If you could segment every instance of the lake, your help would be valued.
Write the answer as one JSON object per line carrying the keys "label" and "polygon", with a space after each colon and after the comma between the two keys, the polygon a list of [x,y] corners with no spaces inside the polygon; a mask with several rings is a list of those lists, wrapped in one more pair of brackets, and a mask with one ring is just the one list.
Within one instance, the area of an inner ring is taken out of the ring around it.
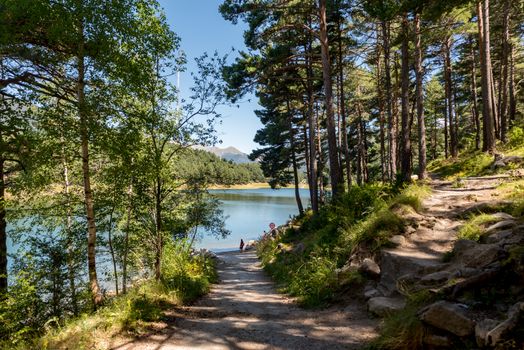
{"label": "lake", "polygon": [[[217,252],[229,251],[238,249],[241,238],[246,244],[249,240],[259,238],[265,231],[269,231],[269,224],[273,221],[277,226],[286,223],[292,216],[299,214],[294,194],[294,189],[286,188],[277,190],[267,189],[237,189],[211,190],[210,193],[220,200],[222,209],[226,218],[226,228],[232,233],[224,239],[218,239],[206,235],[194,245],[198,248],[205,248]],[[106,247],[98,247],[97,254],[98,270],[102,286],[107,289],[111,289],[113,281],[107,281],[107,276],[111,274],[112,268],[109,254]],[[304,207],[308,207],[309,199],[309,190],[300,188],[300,193]],[[8,254],[15,254],[18,247],[8,238]],[[8,269],[12,268],[12,260],[11,257],[8,261]],[[32,230],[38,230],[38,227],[32,227]],[[7,231],[11,231],[10,224]]]}
{"label": "lake", "polygon": [[[218,240],[212,237],[206,236],[197,244],[197,248],[205,248],[217,252],[238,249],[241,238],[246,242],[252,239],[256,239],[262,235],[264,231],[269,231],[269,224],[273,221],[277,226],[285,223],[293,216],[298,214],[298,210],[294,194],[294,189],[290,188],[284,188],[275,190],[269,189],[240,189],[212,190],[209,192],[221,201],[221,208],[227,217],[226,222],[226,228],[232,232],[227,238]],[[309,200],[309,190],[305,189],[300,189],[300,194],[304,207],[307,207]]]}

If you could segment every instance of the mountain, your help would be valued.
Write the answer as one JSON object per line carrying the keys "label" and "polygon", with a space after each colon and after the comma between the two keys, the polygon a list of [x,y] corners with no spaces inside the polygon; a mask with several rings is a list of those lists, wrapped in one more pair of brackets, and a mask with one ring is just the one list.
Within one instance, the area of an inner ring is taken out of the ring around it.
{"label": "mountain", "polygon": [[249,163],[253,162],[248,158],[248,155],[242,152],[234,147],[218,148],[220,147],[201,147],[205,150],[216,155],[221,158],[239,164],[245,163]]}

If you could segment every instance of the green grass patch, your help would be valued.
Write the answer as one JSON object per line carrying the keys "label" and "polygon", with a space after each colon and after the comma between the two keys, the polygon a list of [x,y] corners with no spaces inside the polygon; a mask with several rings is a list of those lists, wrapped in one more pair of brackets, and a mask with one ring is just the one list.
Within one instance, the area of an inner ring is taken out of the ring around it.
{"label": "green grass patch", "polygon": [[466,239],[474,241],[480,241],[485,232],[485,225],[496,222],[498,219],[492,215],[488,214],[480,214],[471,216],[469,220],[460,228],[458,235],[459,239]]}
{"label": "green grass patch", "polygon": [[421,291],[407,296],[407,303],[404,309],[392,314],[385,319],[379,337],[372,342],[367,350],[379,350],[383,349],[394,350],[414,350],[423,348],[423,339],[425,334],[425,330],[423,324],[419,319],[417,313],[420,308],[431,303],[434,297],[430,295],[428,291]]}

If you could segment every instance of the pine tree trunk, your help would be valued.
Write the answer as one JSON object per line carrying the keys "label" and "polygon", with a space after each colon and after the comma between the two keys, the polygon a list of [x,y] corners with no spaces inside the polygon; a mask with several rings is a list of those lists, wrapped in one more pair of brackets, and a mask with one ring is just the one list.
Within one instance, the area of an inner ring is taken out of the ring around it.
{"label": "pine tree trunk", "polygon": [[314,109],[315,98],[312,84],[313,76],[313,67],[310,54],[312,53],[311,40],[310,40],[306,49],[306,53],[307,85],[308,103],[307,107],[308,111],[309,146],[309,159],[308,157],[310,176],[309,181],[311,205],[314,213],[318,212],[319,208],[318,185],[318,180],[316,142],[316,136],[315,134],[317,121]]}
{"label": "pine tree trunk", "polygon": [[416,100],[417,110],[418,132],[419,142],[418,146],[419,156],[419,169],[418,173],[419,179],[425,179],[427,175],[426,172],[426,134],[424,110],[423,80],[423,69],[422,65],[423,61],[423,55],[421,43],[420,24],[420,15],[416,13],[415,20],[415,27],[416,37],[415,41],[416,53]]}
{"label": "pine tree trunk", "polygon": [[390,52],[390,35],[389,22],[381,21],[384,56],[385,91],[386,107],[388,121],[387,132],[388,130],[389,163],[389,179],[393,181],[395,180],[397,171],[396,166],[397,159],[396,152],[397,145],[396,142],[396,135],[395,122],[393,114],[392,92],[391,75]]}
{"label": "pine tree trunk", "polygon": [[401,154],[401,175],[403,183],[411,181],[412,170],[411,165],[412,150],[411,149],[410,132],[409,121],[410,123],[409,112],[409,34],[409,27],[407,14],[404,14],[402,21],[402,33],[401,78],[401,131],[402,135]]}
{"label": "pine tree trunk", "polygon": [[[8,285],[7,281],[8,277],[7,262],[7,234],[6,230],[7,226],[6,221],[5,193],[5,173],[4,171],[5,161],[2,155],[0,155],[0,301],[6,297]],[[0,136],[0,145],[1,143],[1,134]]]}
{"label": "pine tree trunk", "polygon": [[380,150],[381,172],[381,178],[382,182],[386,182],[388,163],[386,157],[385,140],[384,99],[384,95],[382,85],[382,71],[381,60],[382,52],[380,42],[381,29],[377,23],[376,36],[376,50],[377,54],[376,61],[376,82],[378,103],[379,113],[379,134]]}
{"label": "pine tree trunk", "polygon": [[500,110],[501,131],[500,133],[502,142],[507,143],[508,119],[508,92],[509,76],[508,78],[509,70],[510,40],[510,0],[505,0],[504,3],[503,26],[503,37],[502,60],[501,64],[502,68],[501,86],[499,87],[501,95]]}
{"label": "pine tree trunk", "polygon": [[113,207],[110,214],[109,218],[108,239],[109,249],[111,257],[113,268],[113,273],[115,281],[115,289],[116,295],[119,295],[119,291],[118,274],[116,259],[115,253],[113,245],[112,233],[113,221],[113,217],[114,207]]}
{"label": "pine tree trunk", "polygon": [[483,143],[482,150],[486,152],[493,153],[495,150],[495,133],[494,128],[492,92],[491,71],[491,61],[489,33],[489,0],[484,0],[482,5],[481,2],[477,3],[480,50],[481,65],[482,85],[483,113]]}
{"label": "pine tree trunk", "polygon": [[452,77],[451,54],[451,48],[452,44],[451,41],[451,37],[448,37],[444,45],[445,65],[445,85],[447,104],[447,115],[449,131],[450,139],[450,148],[449,146],[451,157],[456,158],[458,155],[458,150],[457,131],[455,126],[454,117],[454,108],[453,82]]}
{"label": "pine tree trunk", "polygon": [[346,112],[345,103],[344,80],[344,68],[343,64],[342,43],[342,38],[340,24],[339,22],[338,41],[338,50],[339,72],[339,90],[340,112],[342,120],[342,126],[340,131],[338,132],[342,134],[342,146],[344,154],[344,163],[346,172],[346,176],[348,189],[352,186],[352,179],[351,162],[349,152],[348,138],[347,136],[348,132],[348,128]]}
{"label": "pine tree trunk", "polygon": [[510,43],[510,47],[509,49],[510,53],[509,62],[510,67],[509,68],[509,87],[508,91],[509,95],[509,101],[508,122],[509,126],[512,126],[515,121],[516,111],[515,83],[515,71],[514,48],[512,43]]}
{"label": "pine tree trunk", "polygon": [[331,65],[329,54],[329,44],[327,28],[326,7],[326,0],[319,0],[320,34],[323,79],[324,85],[325,101],[327,128],[328,150],[328,154],[330,170],[330,176],[333,198],[335,198],[344,191],[344,187],[338,153],[335,122],[334,118],[332,86]]}
{"label": "pine tree trunk", "polygon": [[477,89],[476,74],[476,59],[475,54],[473,37],[469,36],[470,53],[471,61],[471,91],[470,91],[472,98],[472,107],[471,112],[473,120],[473,123],[475,127],[475,149],[478,150],[480,149],[480,121],[479,117]]}
{"label": "pine tree trunk", "polygon": [[292,122],[292,117],[290,109],[290,104],[288,99],[287,102],[287,110],[289,122],[289,139],[292,158],[293,173],[294,179],[294,185],[295,197],[297,204],[298,210],[300,215],[302,215],[304,211],[302,203],[300,196],[299,185],[298,173],[298,169],[296,157],[295,142],[295,137]]}

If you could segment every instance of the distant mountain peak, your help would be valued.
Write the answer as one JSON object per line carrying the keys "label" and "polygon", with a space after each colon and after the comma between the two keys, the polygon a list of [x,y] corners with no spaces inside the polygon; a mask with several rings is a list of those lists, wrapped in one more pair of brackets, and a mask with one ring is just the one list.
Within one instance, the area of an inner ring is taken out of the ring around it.
{"label": "distant mountain peak", "polygon": [[207,151],[214,154],[223,159],[237,163],[249,163],[253,162],[247,157],[249,156],[236,148],[232,146],[227,147],[223,148],[214,146],[210,147],[198,147]]}

